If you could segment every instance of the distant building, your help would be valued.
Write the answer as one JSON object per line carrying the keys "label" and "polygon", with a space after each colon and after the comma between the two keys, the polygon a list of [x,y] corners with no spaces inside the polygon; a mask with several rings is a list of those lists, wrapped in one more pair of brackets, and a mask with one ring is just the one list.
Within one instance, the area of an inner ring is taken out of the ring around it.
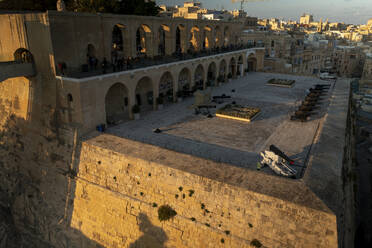
{"label": "distant building", "polygon": [[309,14],[303,14],[300,18],[300,24],[307,24],[307,25],[314,21],[313,16]]}
{"label": "distant building", "polygon": [[228,21],[232,20],[233,16],[230,12],[226,11],[210,11],[209,13],[201,15],[203,19],[212,20]]}
{"label": "distant building", "polygon": [[184,2],[184,3],[183,7],[176,7],[176,9],[173,14],[173,17],[176,18],[195,19],[202,19],[203,14],[207,14],[208,11],[206,9],[202,9],[201,6],[202,6],[200,2]]}

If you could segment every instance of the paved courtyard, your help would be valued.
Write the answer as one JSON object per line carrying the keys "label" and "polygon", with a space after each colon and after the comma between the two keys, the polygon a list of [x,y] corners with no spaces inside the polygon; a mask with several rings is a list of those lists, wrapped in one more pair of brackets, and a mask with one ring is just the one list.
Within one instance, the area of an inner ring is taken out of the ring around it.
{"label": "paved courtyard", "polygon": [[[301,166],[306,159],[317,132],[320,123],[323,118],[329,103],[329,96],[332,91],[332,87],[324,99],[319,113],[315,115],[307,123],[289,121],[290,116],[300,104],[306,94],[305,90],[318,83],[323,84],[327,82],[314,78],[280,74],[262,73],[252,73],[246,76],[220,86],[211,88],[212,96],[224,94],[233,97],[223,103],[217,105],[217,109],[234,100],[237,104],[260,108],[262,113],[250,123],[216,117],[210,118],[202,114],[196,115],[191,107],[194,102],[194,97],[185,99],[182,102],[168,105],[162,110],[142,114],[140,120],[131,121],[109,128],[107,132],[114,135],[162,147],[168,149],[245,168],[256,169],[256,165],[259,160],[259,153],[273,144],[277,146],[295,160]],[[267,81],[272,78],[294,79],[296,82],[294,88],[286,88],[266,85]],[[157,128],[163,131],[159,135],[152,131]],[[267,167],[264,172],[272,173]],[[215,108],[210,113],[215,114]]]}

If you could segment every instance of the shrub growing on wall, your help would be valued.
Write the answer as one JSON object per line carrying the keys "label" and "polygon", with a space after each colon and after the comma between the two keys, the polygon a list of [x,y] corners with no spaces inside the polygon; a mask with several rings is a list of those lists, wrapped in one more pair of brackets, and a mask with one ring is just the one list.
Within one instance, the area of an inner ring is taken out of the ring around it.
{"label": "shrub growing on wall", "polygon": [[177,215],[177,212],[168,205],[163,205],[159,207],[158,212],[158,219],[161,221],[165,221],[170,219]]}

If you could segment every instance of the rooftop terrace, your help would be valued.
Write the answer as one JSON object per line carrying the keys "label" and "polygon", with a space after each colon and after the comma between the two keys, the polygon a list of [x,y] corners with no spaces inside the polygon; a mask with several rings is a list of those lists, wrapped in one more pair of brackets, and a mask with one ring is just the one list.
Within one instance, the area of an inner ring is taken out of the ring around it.
{"label": "rooftop terrace", "polygon": [[[329,97],[332,92],[332,87],[324,98],[323,103],[317,114],[311,117],[309,122],[294,122],[289,120],[296,108],[304,98],[306,94],[305,90],[316,84],[323,84],[327,82],[314,78],[279,74],[253,73],[222,86],[211,88],[212,95],[218,95],[225,94],[232,97],[223,103],[217,105],[217,109],[234,100],[237,104],[260,108],[262,113],[250,123],[216,117],[210,118],[202,114],[196,115],[191,107],[194,102],[194,98],[189,98],[180,103],[170,105],[159,111],[141,114],[141,120],[130,121],[108,129],[107,133],[124,138],[154,145],[182,153],[250,169],[255,169],[259,160],[259,153],[273,144],[281,149],[301,166],[304,165],[317,134],[320,123],[324,118],[329,102]],[[272,78],[279,78],[296,80],[295,86],[291,88],[285,88],[266,85],[267,81]],[[272,174],[271,170],[266,167],[262,171]],[[157,128],[163,131],[158,134],[152,131]],[[303,173],[301,167],[297,167],[300,177]],[[213,108],[212,114],[217,110]]]}

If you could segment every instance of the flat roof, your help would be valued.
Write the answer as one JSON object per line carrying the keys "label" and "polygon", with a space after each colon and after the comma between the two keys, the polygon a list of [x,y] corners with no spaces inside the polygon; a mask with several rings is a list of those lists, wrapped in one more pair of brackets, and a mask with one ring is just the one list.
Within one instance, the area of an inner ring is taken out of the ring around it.
{"label": "flat roof", "polygon": [[[209,118],[203,114],[196,115],[191,107],[194,102],[194,97],[188,98],[181,102],[166,105],[163,110],[141,113],[141,119],[126,122],[107,129],[107,133],[120,137],[153,145],[174,151],[210,160],[248,169],[256,170],[260,152],[266,149],[272,144],[278,147],[295,161],[300,166],[304,165],[318,132],[320,123],[324,118],[328,106],[332,88],[324,98],[323,103],[317,113],[307,122],[294,122],[289,119],[306,95],[306,90],[315,84],[330,84],[317,78],[281,74],[263,73],[251,73],[246,76],[220,86],[210,88],[213,96],[224,94],[233,97],[223,103],[217,105],[217,109],[233,101],[241,105],[261,108],[259,116],[249,123],[217,117]],[[296,80],[294,87],[288,88],[267,85],[267,81],[273,78]],[[266,173],[272,174],[274,173],[267,167],[261,170]],[[158,134],[152,131],[157,128],[163,131]],[[211,114],[215,113],[216,109],[211,109]],[[297,168],[303,174],[302,167]]]}

